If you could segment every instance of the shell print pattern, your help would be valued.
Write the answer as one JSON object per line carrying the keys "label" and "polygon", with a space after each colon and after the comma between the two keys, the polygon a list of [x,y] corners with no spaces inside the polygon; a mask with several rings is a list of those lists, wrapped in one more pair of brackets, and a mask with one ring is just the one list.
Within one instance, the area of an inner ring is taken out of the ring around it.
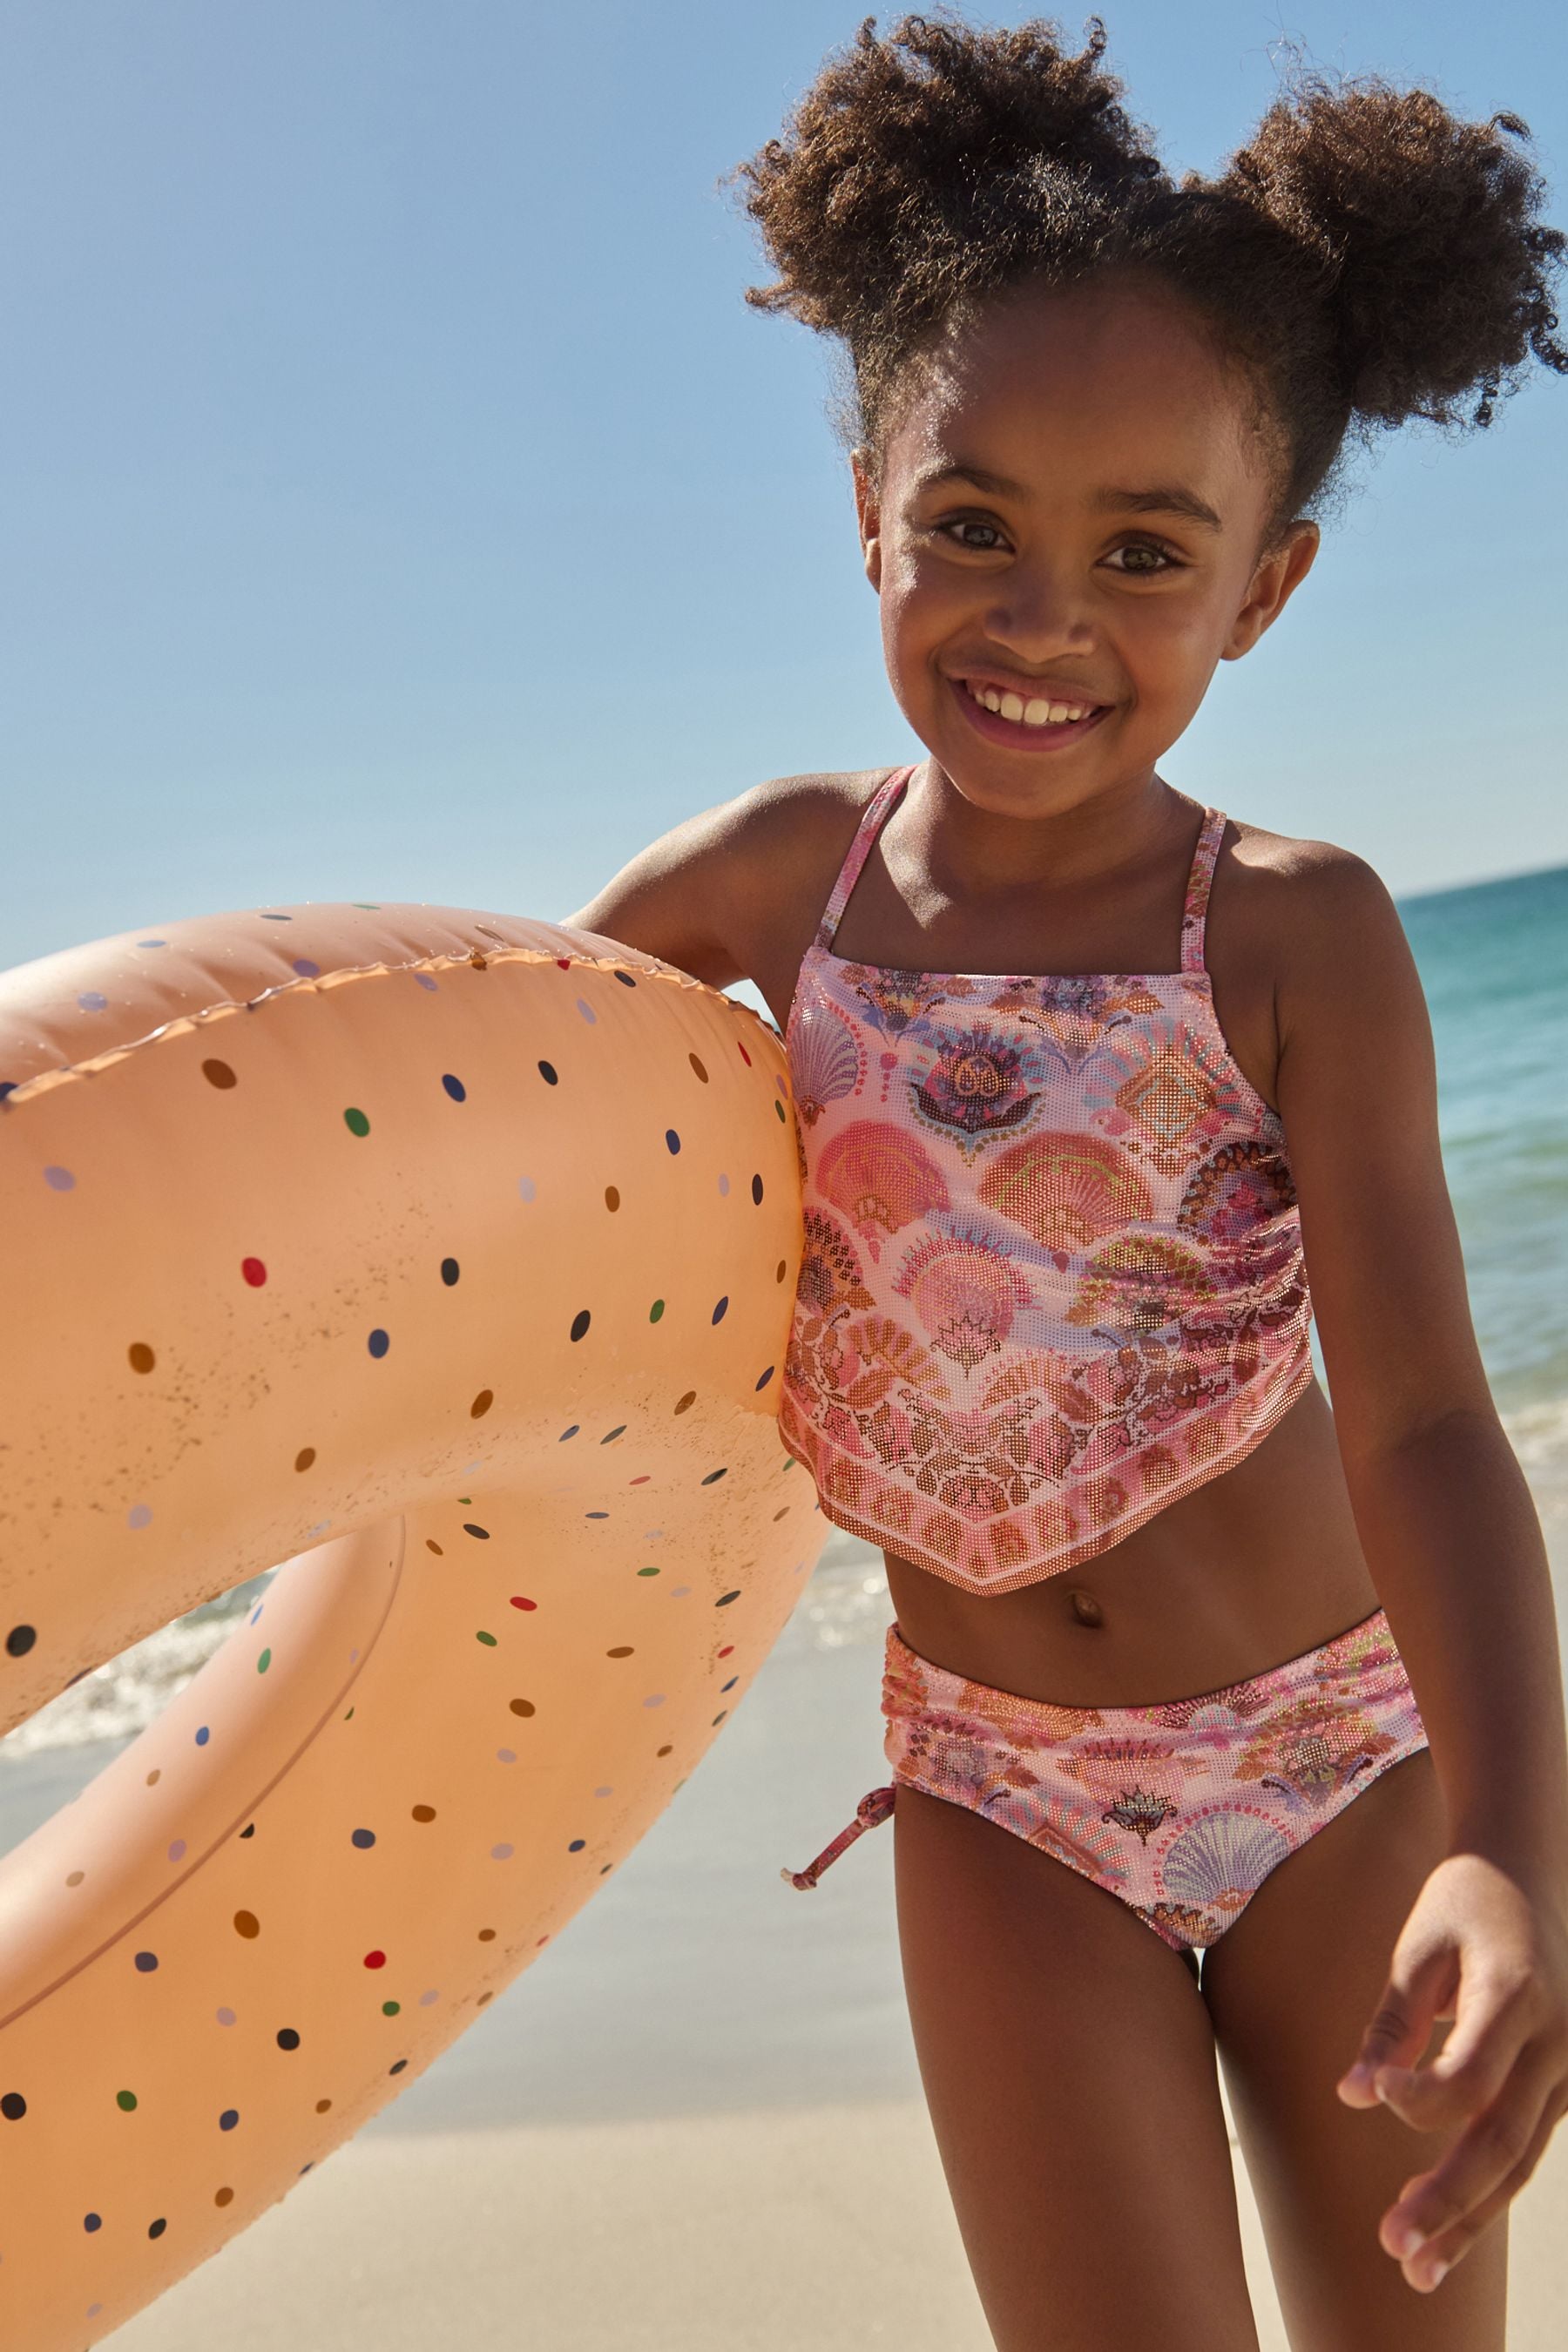
{"label": "shell print pattern", "polygon": [[1381,1607],[1352,1632],[1265,1673],[1192,1699],[1141,1706],[1062,1707],[977,1685],[910,1650],[895,1622],[887,1630],[882,1689],[884,1749],[895,1780],[984,1814],[1121,1896],[1166,1941],[1179,1948],[1211,1945],[1234,1922],[1264,1879],[1381,1773],[1426,1748],[1426,1733],[1406,1674]]}
{"label": "shell print pattern", "polygon": [[1124,1152],[1091,1134],[1037,1132],[991,1155],[975,1188],[980,1200],[1015,1222],[1066,1265],[1073,1255],[1134,1221],[1143,1221],[1152,1214],[1152,1200],[1148,1183]]}
{"label": "shell print pattern", "polygon": [[814,1171],[814,1188],[823,1200],[845,1213],[867,1244],[871,1259],[878,1259],[883,1240],[928,1213],[948,1209],[951,1196],[943,1173],[918,1139],[887,1120],[859,1118],[847,1122],[824,1138]]}
{"label": "shell print pattern", "polygon": [[854,1095],[864,1078],[866,1055],[853,1024],[830,1005],[816,1003],[807,1007],[798,1024],[793,1073],[795,1110],[808,1127],[814,1124],[826,1106]]}
{"label": "shell print pattern", "polygon": [[1203,954],[1203,908],[1226,819],[1207,812],[1190,880],[1179,970],[1148,974],[998,975],[922,972],[841,960],[830,945],[850,890],[912,771],[902,771],[874,793],[799,975],[787,1037],[807,1231],[778,1419],[782,1443],[813,1473],[823,1511],[835,1523],[974,1593],[1009,1591],[1089,1559],[1256,1446],[1311,1381],[1309,1304],[1295,1199],[1280,1121],[1236,1066],[1215,1016]]}
{"label": "shell print pattern", "polygon": [[1017,1307],[1028,1300],[1028,1286],[1004,1253],[991,1243],[959,1233],[932,1232],[908,1252],[893,1282],[895,1294],[909,1300],[933,1348],[969,1371],[1000,1351]]}

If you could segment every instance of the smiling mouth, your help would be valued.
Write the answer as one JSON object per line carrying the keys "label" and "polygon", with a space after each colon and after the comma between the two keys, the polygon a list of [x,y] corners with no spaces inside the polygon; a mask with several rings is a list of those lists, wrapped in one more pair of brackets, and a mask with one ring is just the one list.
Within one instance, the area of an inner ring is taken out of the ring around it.
{"label": "smiling mouth", "polygon": [[1016,723],[1035,726],[1079,721],[1103,707],[1084,697],[1047,696],[1026,697],[1016,691],[994,686],[985,681],[966,679],[959,680],[967,694],[983,707]]}
{"label": "smiling mouth", "polygon": [[1026,698],[1016,691],[996,687],[983,679],[971,680],[950,676],[948,682],[962,703],[966,719],[989,740],[1019,748],[1046,750],[1069,745],[1083,737],[1109,714],[1111,708],[1080,697],[1071,699],[1062,696]]}

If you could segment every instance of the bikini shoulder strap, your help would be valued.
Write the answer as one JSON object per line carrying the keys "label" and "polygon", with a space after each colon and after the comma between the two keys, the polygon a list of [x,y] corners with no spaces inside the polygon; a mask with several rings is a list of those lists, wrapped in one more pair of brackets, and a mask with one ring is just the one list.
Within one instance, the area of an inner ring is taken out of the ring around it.
{"label": "bikini shoulder strap", "polygon": [[1189,875],[1182,927],[1181,969],[1184,971],[1200,971],[1205,970],[1205,943],[1207,908],[1217,856],[1227,818],[1222,811],[1207,808]]}
{"label": "bikini shoulder strap", "polygon": [[821,917],[815,940],[818,949],[829,949],[843,911],[880,826],[914,772],[912,765],[892,771],[868,801]]}

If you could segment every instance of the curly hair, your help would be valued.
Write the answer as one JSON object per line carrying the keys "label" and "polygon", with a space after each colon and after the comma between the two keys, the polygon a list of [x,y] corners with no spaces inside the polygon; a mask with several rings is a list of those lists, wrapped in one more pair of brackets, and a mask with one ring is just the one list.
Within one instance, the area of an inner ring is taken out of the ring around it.
{"label": "curly hair", "polygon": [[744,299],[838,339],[852,373],[832,419],[844,445],[864,448],[874,481],[918,372],[910,366],[994,296],[1025,283],[1068,284],[1112,268],[1136,268],[1175,288],[1195,307],[1221,355],[1239,365],[1276,428],[1277,479],[1270,532],[1322,502],[1337,481],[1345,447],[1415,416],[1451,427],[1485,426],[1533,358],[1568,373],[1551,295],[1567,238],[1538,219],[1545,186],[1523,149],[1531,133],[1515,114],[1461,121],[1425,89],[1399,90],[1377,76],[1348,80],[1299,68],[1220,177],[1171,179],[1102,64],[1107,32],[1091,17],[1085,48],[1070,55],[1054,21],[982,32],[943,11],[903,16],[883,40],[866,17],[850,49],[833,53],[776,139],[724,177],[748,183],[745,205],[781,277]]}

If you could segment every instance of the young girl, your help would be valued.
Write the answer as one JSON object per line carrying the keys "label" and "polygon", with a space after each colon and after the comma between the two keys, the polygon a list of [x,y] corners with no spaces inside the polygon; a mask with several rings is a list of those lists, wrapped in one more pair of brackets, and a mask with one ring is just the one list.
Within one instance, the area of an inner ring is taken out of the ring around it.
{"label": "young girl", "polygon": [[[752,977],[787,1037],[806,1231],[780,1427],[835,1523],[884,1546],[891,1605],[882,1703],[894,1775],[796,1885],[894,1807],[899,1933],[918,2058],[955,2211],[993,2336],[1005,2352],[1241,2352],[1255,2346],[1215,2058],[1223,2065],[1295,2352],[1501,2352],[1509,2205],[1568,2104],[1568,1761],[1552,1593],[1539,1527],[1480,1368],[1436,1140],[1432,1049],[1421,991],[1389,896],[1359,858],[1200,806],[1158,773],[1223,661],[1245,656],[1307,577],[1346,435],[1415,416],[1481,425],[1531,357],[1563,371],[1549,290],[1560,251],[1516,118],[1458,121],[1427,93],[1300,78],[1219,180],[1171,180],[1119,105],[1098,22],[1077,56],[1047,22],[995,32],[912,16],[879,41],[871,17],[742,174],[781,281],[747,296],[844,341],[858,530],[895,697],[929,756],[912,767],[774,780],[676,828],[571,919],[722,985]],[[1313,1378],[1310,1312],[1316,1311],[1333,1403]]]}

